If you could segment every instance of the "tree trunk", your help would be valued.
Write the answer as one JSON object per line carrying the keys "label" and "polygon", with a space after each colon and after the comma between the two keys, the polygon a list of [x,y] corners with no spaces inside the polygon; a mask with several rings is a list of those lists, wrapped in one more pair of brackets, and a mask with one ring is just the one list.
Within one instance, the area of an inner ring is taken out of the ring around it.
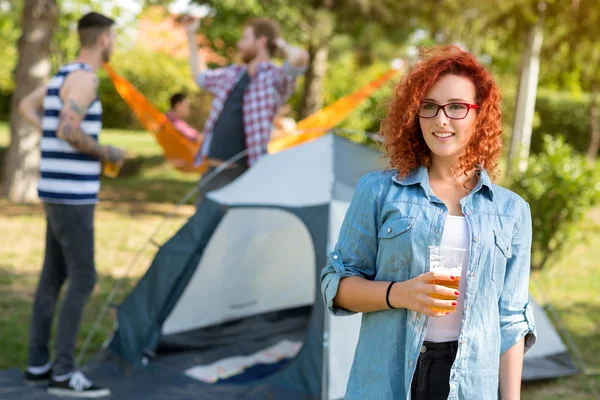
{"label": "tree trunk", "polygon": [[[539,3],[538,7],[539,17],[537,23],[530,28],[522,59],[519,84],[519,89],[517,96],[515,118],[513,125],[513,139],[511,142],[511,146],[507,171],[512,167],[513,160],[518,159],[518,171],[521,173],[525,172],[528,166],[528,162],[533,124],[540,65],[540,55],[543,39],[543,31],[545,4]],[[514,140],[519,137],[519,141]]]}
{"label": "tree trunk", "polygon": [[311,19],[314,21],[312,25],[310,41],[308,50],[310,57],[310,62],[305,76],[303,96],[300,106],[299,113],[299,119],[302,119],[319,110],[323,107],[323,95],[322,97],[323,83],[327,70],[329,47],[329,41],[333,32],[334,21],[329,9],[321,8],[315,11]]}
{"label": "tree trunk", "polygon": [[590,142],[587,153],[587,157],[590,162],[592,162],[596,159],[600,145],[600,106],[598,103],[598,84],[594,83],[593,85],[591,102],[590,103],[590,109],[591,133]]}
{"label": "tree trunk", "polygon": [[300,107],[300,120],[319,110],[323,107],[323,98],[322,93],[323,83],[327,69],[328,49],[327,41],[316,46],[310,45],[308,50],[310,57],[310,63],[305,76],[304,87],[304,93]]}
{"label": "tree trunk", "polygon": [[519,78],[517,82],[516,98],[515,100],[512,132],[509,141],[509,145],[506,157],[505,177],[511,176],[516,168],[522,137],[522,131],[517,128],[517,117],[520,116],[520,111],[521,103],[519,100],[520,93],[523,91],[522,86],[524,83],[524,79],[522,79],[524,69],[524,65],[526,61],[524,55],[521,55],[519,63]]}
{"label": "tree trunk", "polygon": [[50,44],[58,18],[58,8],[56,0],[25,0],[21,24],[22,33],[18,43],[19,57],[15,72],[16,89],[12,96],[10,118],[11,140],[5,164],[3,195],[8,197],[10,201],[20,203],[32,203],[37,201],[37,186],[39,163],[39,141],[42,134],[19,116],[18,105],[23,97],[44,83],[48,76],[50,68]]}

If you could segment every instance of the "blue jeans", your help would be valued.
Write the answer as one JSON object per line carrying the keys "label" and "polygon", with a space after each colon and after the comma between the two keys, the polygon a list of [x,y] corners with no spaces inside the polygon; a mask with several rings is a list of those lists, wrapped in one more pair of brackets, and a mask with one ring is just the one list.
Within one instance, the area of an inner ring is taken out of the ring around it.
{"label": "blue jeans", "polygon": [[450,377],[450,372],[457,352],[458,342],[448,342],[442,343],[424,342],[416,367],[411,386],[411,400],[447,400],[450,389],[449,385]]}
{"label": "blue jeans", "polygon": [[74,350],[82,314],[96,282],[96,274],[94,260],[94,215],[95,205],[73,205],[45,203],[47,223],[45,257],[34,301],[29,341],[29,356],[28,365],[34,367],[44,365],[50,361],[49,342],[54,314],[61,287],[68,278],[69,285],[62,303],[54,342],[55,356],[53,375],[60,376],[74,371]]}

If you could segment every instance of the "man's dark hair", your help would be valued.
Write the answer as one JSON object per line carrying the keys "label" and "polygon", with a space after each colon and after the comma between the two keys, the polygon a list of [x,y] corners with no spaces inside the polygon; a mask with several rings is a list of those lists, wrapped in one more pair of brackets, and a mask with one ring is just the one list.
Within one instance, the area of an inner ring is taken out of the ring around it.
{"label": "man's dark hair", "polygon": [[91,12],[79,19],[77,28],[81,46],[84,47],[93,46],[97,41],[100,35],[108,30],[114,25],[115,21],[99,13]]}
{"label": "man's dark hair", "polygon": [[186,94],[180,92],[173,95],[170,100],[171,108],[172,109],[178,104],[187,98]]}

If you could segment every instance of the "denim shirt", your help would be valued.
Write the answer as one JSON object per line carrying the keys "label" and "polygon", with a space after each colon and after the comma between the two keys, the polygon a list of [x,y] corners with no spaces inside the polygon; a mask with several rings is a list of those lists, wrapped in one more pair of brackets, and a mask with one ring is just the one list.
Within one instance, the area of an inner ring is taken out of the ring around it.
{"label": "denim shirt", "polygon": [[[469,227],[470,252],[461,329],[459,334],[457,355],[451,370],[449,399],[498,399],[499,356],[524,338],[526,352],[535,342],[536,330],[533,315],[533,305],[528,299],[532,231],[529,205],[515,193],[493,184],[485,170],[481,170],[477,185],[460,203]],[[442,201],[434,195],[430,187],[427,168],[415,168],[405,179],[398,178],[396,170],[366,174],[359,182],[341,228],[337,244],[321,274],[322,294],[327,307],[336,317],[354,313],[333,305],[340,281],[343,277],[357,276],[376,281],[406,281],[428,271],[428,246],[440,244],[448,210]],[[411,382],[426,333],[428,319],[426,315],[405,309],[362,313],[362,323],[346,393],[346,400],[361,399],[409,399]]]}

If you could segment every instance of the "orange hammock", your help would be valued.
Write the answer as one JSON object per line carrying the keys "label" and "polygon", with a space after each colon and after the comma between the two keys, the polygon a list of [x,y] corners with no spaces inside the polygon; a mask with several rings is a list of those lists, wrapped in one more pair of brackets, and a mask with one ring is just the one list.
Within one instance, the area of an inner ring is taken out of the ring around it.
{"label": "orange hammock", "polygon": [[[119,94],[125,101],[145,129],[154,134],[164,153],[165,158],[180,171],[202,173],[205,169],[206,165],[194,166],[194,158],[201,144],[190,141],[176,130],[164,114],[160,112],[129,82],[117,74],[109,65],[105,63],[104,67]],[[296,124],[296,134],[282,137],[272,140],[269,144],[268,151],[272,154],[322,136],[342,121],[364,100],[369,97],[380,87],[397,73],[397,69],[390,69],[375,80],[367,84],[356,91],[339,99],[328,106],[310,115]]]}
{"label": "orange hammock", "polygon": [[371,96],[374,92],[395,75],[399,70],[392,68],[373,81],[365,85],[354,92],[339,99],[333,103],[301,120],[296,125],[296,130],[298,134],[288,136],[272,140],[269,144],[268,151],[272,154],[277,152],[317,138],[325,134],[331,129],[341,122],[364,100]]}
{"label": "orange hammock", "polygon": [[108,64],[104,64],[104,68],[108,74],[120,96],[124,99],[144,128],[155,135],[156,139],[163,150],[164,156],[170,163],[178,169],[184,172],[195,172],[200,173],[204,170],[203,166],[194,167],[194,158],[201,144],[190,141],[177,131],[164,114],[160,112],[128,81],[117,74]]}

